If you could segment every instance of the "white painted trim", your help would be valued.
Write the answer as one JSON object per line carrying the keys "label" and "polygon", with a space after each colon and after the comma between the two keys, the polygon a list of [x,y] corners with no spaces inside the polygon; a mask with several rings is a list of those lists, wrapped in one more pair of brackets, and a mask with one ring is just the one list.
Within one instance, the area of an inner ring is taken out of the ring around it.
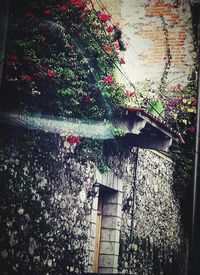
{"label": "white painted trim", "polygon": [[172,159],[165,154],[160,151],[150,149],[152,150],[149,150],[158,156],[169,161],[169,162],[174,163]]}

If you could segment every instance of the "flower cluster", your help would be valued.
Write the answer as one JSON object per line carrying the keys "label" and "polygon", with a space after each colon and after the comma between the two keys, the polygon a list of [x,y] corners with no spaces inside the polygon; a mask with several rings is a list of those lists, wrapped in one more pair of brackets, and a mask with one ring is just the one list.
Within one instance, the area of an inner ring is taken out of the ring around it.
{"label": "flower cluster", "polygon": [[126,97],[126,103],[128,107],[141,107],[145,108],[151,113],[156,116],[160,116],[160,118],[162,118],[163,112],[163,104],[159,96],[159,88],[154,81],[150,80],[144,80],[146,81],[138,82],[136,83],[135,88],[129,89],[125,89],[124,93]]}
{"label": "flower cluster", "polygon": [[98,17],[101,21],[105,23],[110,20],[110,16],[107,14],[103,13],[99,13],[98,16]]}
{"label": "flower cluster", "polygon": [[[120,47],[122,43],[121,32],[118,27],[112,25],[110,19],[110,15],[104,11],[95,10],[91,1],[79,0],[67,0],[61,3],[56,0],[49,1],[45,0],[40,3],[36,1],[27,1],[20,15],[11,5],[11,17],[9,29],[15,33],[8,41],[6,52],[5,72],[3,82],[9,82],[13,91],[20,91],[19,104],[32,112],[43,112],[55,115],[71,117],[98,119],[103,119],[107,117],[108,111],[103,104],[102,96],[110,98],[106,101],[111,105],[109,109],[115,110],[124,104],[123,100],[125,96],[120,86],[116,81],[113,74],[116,63],[121,64],[125,63],[124,58],[119,55]],[[41,91],[32,97],[33,91]],[[81,49],[84,49],[84,52],[79,49],[79,44]],[[73,37],[76,37],[76,42]]]}
{"label": "flower cluster", "polygon": [[79,139],[76,135],[70,135],[72,136],[68,136],[66,140],[67,140],[67,143],[68,141],[71,145],[75,144],[80,145],[81,141]]}
{"label": "flower cluster", "polygon": [[76,7],[79,8],[84,7],[84,5],[85,5],[83,1],[79,0],[70,0],[70,3]]}
{"label": "flower cluster", "polygon": [[195,124],[196,110],[197,104],[196,97],[194,92],[194,88],[189,85],[185,87],[183,87],[179,84],[178,84],[170,88],[171,95],[172,94],[173,95],[166,105],[165,112],[167,116],[172,118],[171,121],[175,120],[181,127],[184,134],[188,133],[187,132],[191,133],[195,133]]}
{"label": "flower cluster", "polygon": [[113,76],[112,75],[108,75],[104,77],[103,80],[104,83],[109,83],[113,82]]}

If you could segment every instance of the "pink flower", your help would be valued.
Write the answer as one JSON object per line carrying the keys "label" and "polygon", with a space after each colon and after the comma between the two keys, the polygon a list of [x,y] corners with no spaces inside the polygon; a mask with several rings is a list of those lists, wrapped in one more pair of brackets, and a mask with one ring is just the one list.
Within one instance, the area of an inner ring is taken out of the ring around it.
{"label": "pink flower", "polygon": [[81,143],[79,139],[76,135],[70,135],[72,136],[68,136],[66,140],[71,144],[75,144],[76,143],[78,145]]}
{"label": "pink flower", "polygon": [[170,105],[173,107],[176,107],[179,102],[179,99],[173,98],[175,99],[171,99],[170,101]]}
{"label": "pink flower", "polygon": [[120,64],[125,64],[125,60],[122,56],[120,59]]}
{"label": "pink flower", "polygon": [[98,16],[99,19],[105,23],[109,20],[110,20],[110,16],[104,13],[99,13]]}
{"label": "pink flower", "polygon": [[22,80],[27,81],[27,82],[31,81],[31,76],[27,74],[22,75],[20,76]]}
{"label": "pink flower", "polygon": [[51,14],[53,12],[49,9],[45,10],[42,12],[45,14]]}
{"label": "pink flower", "polygon": [[190,126],[187,130],[192,133],[195,133],[196,132],[196,128],[191,126],[191,128]]}
{"label": "pink flower", "polygon": [[49,70],[47,72],[48,76],[55,76],[57,73],[55,71]]}
{"label": "pink flower", "polygon": [[112,26],[108,26],[107,29],[108,32],[113,32],[114,28]]}
{"label": "pink flower", "polygon": [[192,100],[192,106],[195,107],[197,106],[197,103],[195,99],[193,102]]}
{"label": "pink flower", "polygon": [[62,11],[66,11],[67,10],[67,6],[66,5],[62,5],[61,7],[60,5],[60,10]]}
{"label": "pink flower", "polygon": [[130,97],[135,96],[135,91],[133,91],[125,90],[124,92],[127,97]]}
{"label": "pink flower", "polygon": [[110,83],[114,80],[113,79],[112,75],[107,75],[109,76],[105,76],[103,79],[103,82],[106,83]]}
{"label": "pink flower", "polygon": [[182,88],[183,87],[179,84],[176,84],[173,88],[175,92],[180,92]]}

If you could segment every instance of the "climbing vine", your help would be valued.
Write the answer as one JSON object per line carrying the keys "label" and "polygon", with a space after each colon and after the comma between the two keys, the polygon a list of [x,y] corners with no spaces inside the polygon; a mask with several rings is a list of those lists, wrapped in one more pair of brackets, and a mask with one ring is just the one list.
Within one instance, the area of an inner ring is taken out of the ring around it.
{"label": "climbing vine", "polygon": [[118,84],[113,75],[115,63],[120,64],[122,56],[120,53],[124,50],[121,34],[117,27],[113,27],[110,22],[110,16],[103,11],[95,9],[91,1],[75,1],[71,0],[63,1],[42,1],[42,4],[37,1],[24,1],[12,2],[9,21],[8,39],[4,72],[4,89],[5,93],[11,91],[9,96],[15,99],[15,105],[22,110],[26,109],[30,112],[40,112],[53,115],[71,117],[98,119],[103,119],[111,116],[113,111],[122,105],[124,97],[123,86]]}
{"label": "climbing vine", "polygon": [[186,185],[191,185],[193,174],[194,146],[196,130],[196,109],[197,105],[196,92],[196,86],[194,81],[191,81],[184,87],[178,84],[171,88],[174,95],[168,102],[168,105],[166,106],[165,111],[167,115],[170,113],[172,118],[170,122],[171,122],[174,127],[177,127],[183,139],[183,144],[174,144],[173,151],[173,157],[176,163],[176,176],[175,178],[180,189]]}

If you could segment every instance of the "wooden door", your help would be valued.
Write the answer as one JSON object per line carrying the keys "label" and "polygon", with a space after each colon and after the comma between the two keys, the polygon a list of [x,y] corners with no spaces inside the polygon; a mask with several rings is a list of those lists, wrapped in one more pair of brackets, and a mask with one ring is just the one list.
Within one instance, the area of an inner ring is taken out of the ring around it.
{"label": "wooden door", "polygon": [[96,229],[95,247],[94,256],[94,261],[93,272],[97,273],[98,272],[99,264],[100,246],[101,229],[102,217],[103,212],[102,214],[103,205],[102,198],[99,194],[98,207],[97,212]]}

